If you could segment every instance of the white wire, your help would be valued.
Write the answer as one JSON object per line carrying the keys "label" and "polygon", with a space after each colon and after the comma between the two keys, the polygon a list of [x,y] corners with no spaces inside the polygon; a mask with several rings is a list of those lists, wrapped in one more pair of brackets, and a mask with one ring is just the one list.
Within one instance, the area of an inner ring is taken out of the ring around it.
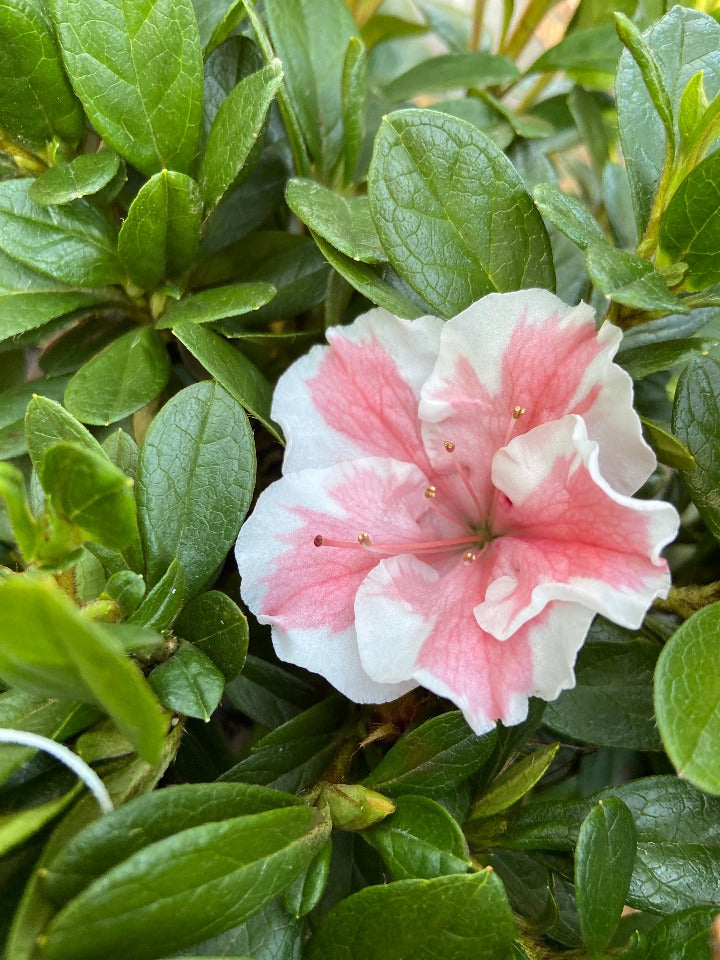
{"label": "white wire", "polygon": [[50,754],[69,768],[82,780],[94,796],[103,813],[113,812],[114,806],[109,794],[103,782],[91,767],[76,754],[60,743],[40,735],[8,728],[0,728],[0,743],[14,744],[38,749]]}

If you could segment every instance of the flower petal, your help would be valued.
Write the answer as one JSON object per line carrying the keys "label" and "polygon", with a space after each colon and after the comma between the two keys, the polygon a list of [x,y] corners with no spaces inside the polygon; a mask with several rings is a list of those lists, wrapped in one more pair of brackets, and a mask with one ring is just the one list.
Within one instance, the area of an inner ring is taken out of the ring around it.
{"label": "flower petal", "polygon": [[363,456],[383,456],[427,466],[417,413],[421,386],[430,374],[437,355],[442,321],[434,317],[424,317],[411,321],[398,318],[383,309],[375,309],[359,317],[352,325],[332,328],[328,331],[329,346],[316,346],[304,357],[294,363],[279,380],[274,397],[271,416],[283,427],[287,441],[284,465],[284,473],[311,467],[320,467]]}
{"label": "flower petal", "polygon": [[498,719],[509,725],[521,722],[527,714],[527,702],[530,695],[551,699],[574,683],[573,667],[576,654],[584,639],[594,614],[577,603],[552,603],[503,644],[481,629],[472,611],[484,595],[488,572],[481,559],[466,567],[460,560],[445,577],[411,556],[388,557],[371,570],[359,590],[356,601],[356,625],[361,661],[366,672],[377,681],[394,682],[410,677],[436,693],[452,700],[463,712],[472,729],[480,735],[492,728]]}
{"label": "flower petal", "polygon": [[[622,333],[607,322],[596,332],[592,309],[583,303],[571,308],[547,290],[524,290],[513,293],[488,295],[444,325],[437,364],[422,392],[420,411],[429,458],[439,467],[442,462],[441,442],[451,439],[472,463],[490,463],[493,454],[513,437],[572,412],[584,416],[590,437],[600,443],[600,471],[617,490],[629,494],[639,488],[655,467],[655,456],[642,438],[639,419],[632,409],[632,380],[612,361]],[[477,482],[489,490],[489,468]],[[519,419],[512,420],[515,407],[524,411]]]}
{"label": "flower petal", "polygon": [[522,625],[535,617],[550,602],[557,599],[581,604],[626,627],[638,628],[653,598],[666,595],[671,583],[667,563],[659,557],[662,549],[677,533],[679,518],[671,504],[633,499],[613,491],[599,471],[597,444],[589,440],[583,418],[569,415],[554,423],[544,424],[516,439],[494,456],[492,478],[500,492],[495,533],[504,534],[494,541],[494,567],[485,597],[475,610],[479,625],[501,641],[513,636]]}
{"label": "flower petal", "polygon": [[[273,640],[279,656],[326,676],[333,684],[354,698],[378,702],[400,694],[370,682],[364,674],[357,676],[359,663],[354,636],[354,602],[357,589],[380,557],[357,543],[358,533],[367,532],[400,542],[428,539],[435,531],[416,522],[427,510],[423,492],[427,482],[423,473],[413,465],[382,458],[367,458],[326,468],[304,470],[287,475],[266,489],[239,534],[236,549],[243,599],[261,622],[273,625]],[[349,542],[349,547],[316,547],[313,540],[317,535]]]}

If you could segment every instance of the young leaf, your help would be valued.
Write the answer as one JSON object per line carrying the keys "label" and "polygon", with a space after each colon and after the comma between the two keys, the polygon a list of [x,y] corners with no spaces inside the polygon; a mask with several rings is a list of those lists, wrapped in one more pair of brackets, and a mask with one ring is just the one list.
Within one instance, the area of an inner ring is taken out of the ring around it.
{"label": "young leaf", "polygon": [[454,875],[426,880],[405,880],[386,885],[369,886],[343,900],[329,912],[315,931],[306,948],[307,960],[324,960],[337,954],[336,945],[342,944],[346,960],[381,960],[388,956],[387,946],[391,943],[394,956],[431,960],[441,956],[446,960],[507,960],[515,933],[511,912],[501,881],[491,870],[487,869],[473,875]]}
{"label": "young leaf", "polygon": [[233,680],[243,668],[248,648],[248,631],[247,618],[232,600],[225,594],[218,591],[209,591],[198,596],[185,607],[174,627],[175,634],[190,642],[209,657],[212,662],[220,669],[227,681]]}
{"label": "young leaf", "polygon": [[68,411],[84,423],[106,425],[118,421],[140,409],[156,397],[166,386],[170,373],[170,361],[162,340],[152,328],[146,327],[129,331],[96,354],[76,372],[65,390],[64,401]]}
{"label": "young leaf", "polygon": [[672,311],[677,313],[687,311],[684,305],[669,290],[666,283],[651,263],[628,252],[614,248],[604,241],[594,240],[586,248],[586,266],[591,280],[596,288],[613,301],[642,310]]}
{"label": "young leaf", "polygon": [[557,754],[559,744],[549,744],[541,747],[516,762],[502,773],[473,805],[468,819],[482,818],[492,816],[507,809],[527,794],[543,776]]}
{"label": "young leaf", "polygon": [[173,656],[155,668],[147,679],[161,702],[170,709],[182,715],[195,717],[208,722],[219,704],[224,689],[224,676],[207,656],[188,642],[183,642]]}
{"label": "young leaf", "polygon": [[66,441],[80,445],[90,453],[109,460],[97,440],[68,412],[60,404],[41,396],[34,396],[28,405],[25,417],[25,428],[29,455],[42,484],[44,478],[43,471],[44,456],[48,448],[55,444]]}
{"label": "young leaf", "polygon": [[357,168],[365,136],[367,99],[367,59],[362,41],[353,35],[349,41],[342,70],[342,108],[344,139],[344,183],[350,183]]}
{"label": "young leaf", "polygon": [[74,143],[82,136],[84,127],[82,111],[64,72],[51,24],[48,19],[46,4],[40,0],[26,0],[22,3],[12,0],[0,0],[0,20],[2,27],[0,34],[0,127],[5,128],[12,136],[39,146],[56,137]]}
{"label": "young leaf", "polygon": [[157,584],[147,593],[142,602],[129,618],[129,623],[136,623],[157,630],[164,630],[170,627],[185,603],[186,597],[185,576],[183,566],[174,558]]}
{"label": "young leaf", "polygon": [[641,416],[643,433],[647,441],[653,449],[659,461],[675,469],[690,472],[696,468],[696,461],[685,445],[678,440],[674,435],[659,425]]}
{"label": "young leaf", "polygon": [[145,583],[142,577],[130,570],[124,570],[112,575],[107,581],[103,593],[117,603],[123,617],[130,617],[141,603],[145,592]]}
{"label": "young leaf", "polygon": [[575,854],[575,884],[580,923],[584,941],[593,954],[600,954],[608,945],[618,925],[628,892],[636,854],[637,842],[633,817],[626,805],[616,798],[601,799],[590,812],[580,828]]}
{"label": "young leaf", "polygon": [[288,181],[285,196],[289,207],[313,232],[326,240],[348,257],[368,263],[384,262],[387,258],[378,238],[366,197],[344,197],[313,181],[296,178]]}
{"label": "young leaf", "polygon": [[94,154],[81,154],[69,162],[57,164],[46,171],[34,181],[28,192],[29,198],[36,204],[45,206],[62,205],[85,196],[95,194],[109,183],[118,172],[120,159],[114,151],[106,149]]}
{"label": "young leaf", "polygon": [[410,794],[433,796],[466,779],[479,770],[489,757],[495,744],[495,730],[481,737],[472,732],[459,711],[452,711],[431,719],[402,737],[388,752],[363,783],[391,796]]}
{"label": "young leaf", "polygon": [[55,917],[48,928],[42,954],[50,960],[95,960],[99,953],[107,960],[122,960],[130,954],[137,960],[148,960],[180,949],[239,924],[275,896],[306,868],[329,835],[329,823],[319,811],[306,806],[278,809],[189,828],[134,854],[94,882]]}
{"label": "young leaf", "polygon": [[68,74],[93,126],[114,149],[147,176],[165,169],[187,172],[194,160],[199,138],[202,106],[202,55],[197,24],[191,0],[159,0],[145,9],[128,0],[52,0],[51,7]]}
{"label": "young leaf", "polygon": [[695,469],[683,471],[683,478],[692,498],[714,536],[720,539],[720,363],[711,357],[699,357],[690,362],[680,376],[676,391],[673,413],[673,432],[695,460]]}
{"label": "young leaf", "polygon": [[276,288],[267,283],[236,283],[201,291],[169,304],[165,312],[156,325],[159,330],[182,324],[201,324],[242,315],[256,310],[273,299],[276,293]]}
{"label": "young leaf", "polygon": [[546,219],[583,250],[593,241],[605,239],[602,229],[595,219],[578,200],[565,193],[553,183],[541,183],[533,189],[533,197],[537,206]]}
{"label": "young leaf", "polygon": [[97,287],[122,281],[124,273],[117,256],[115,228],[102,212],[83,198],[61,208],[40,207],[29,199],[28,190],[33,181],[29,179],[17,179],[0,182],[0,247],[4,253],[28,267],[45,274],[62,283],[83,287]]}
{"label": "young leaf", "polygon": [[471,87],[479,88],[512,82],[519,77],[519,70],[508,58],[484,52],[441,54],[422,61],[392,80],[382,91],[388,102],[395,103],[411,99],[419,94],[442,93],[460,88]]}
{"label": "young leaf", "polygon": [[371,209],[383,247],[399,275],[443,316],[452,316],[486,293],[536,286],[554,288],[554,273],[548,236],[541,219],[513,166],[491,140],[470,124],[435,111],[407,110],[385,116],[375,143],[368,184]]}
{"label": "young leaf", "polygon": [[225,339],[197,324],[184,322],[173,327],[173,333],[229,394],[251,415],[257,418],[280,441],[282,437],[280,429],[269,417],[272,398],[272,388],[258,368]]}
{"label": "young leaf", "polygon": [[661,247],[672,260],[687,263],[688,271],[684,286],[691,290],[700,290],[720,281],[720,158],[716,152],[708,157],[690,172],[674,193],[663,218],[660,239]]}
{"label": "young leaf", "polygon": [[678,110],[678,126],[681,139],[684,144],[691,144],[695,138],[698,127],[707,110],[708,102],[704,86],[703,71],[701,70],[691,77],[683,91]]}
{"label": "young leaf", "polygon": [[284,66],[286,83],[310,152],[324,178],[336,164],[342,146],[342,113],[341,90],[343,66],[348,43],[353,36],[359,38],[357,28],[343,0],[267,0],[265,10],[274,47]]}
{"label": "young leaf", "polygon": [[147,567],[147,582],[154,586],[175,557],[182,564],[186,575],[188,596],[192,596],[211,580],[236,537],[249,505],[255,478],[255,455],[252,432],[244,411],[220,386],[211,382],[202,382],[186,388],[172,398],[153,421],[145,437],[139,462],[137,486],[138,516]]}
{"label": "young leaf", "polygon": [[[200,170],[199,181],[206,209],[212,211],[240,173],[253,147],[261,133],[268,110],[283,77],[281,61],[274,60],[264,68],[239,82],[221,105],[210,130]],[[232,143],[232,150],[228,150],[228,143]]]}
{"label": "young leaf", "polygon": [[152,177],[144,184],[133,201],[120,230],[118,241],[119,254],[132,279],[145,290],[155,290],[165,277],[177,277],[192,264],[198,249],[200,224],[202,209],[199,187],[193,179],[181,173],[163,170]]}
{"label": "young leaf", "polygon": [[467,873],[469,866],[469,854],[464,836],[456,821],[435,801],[427,797],[407,795],[399,797],[393,814],[370,829],[363,832],[363,837],[377,849],[394,880],[429,879],[448,874]]}
{"label": "young leaf", "polygon": [[701,789],[714,794],[720,794],[720,772],[717,761],[720,744],[720,678],[715,668],[720,647],[720,604],[715,603],[700,610],[682,624],[664,648],[659,658],[655,678],[655,706],[658,725],[665,749],[679,774]]}
{"label": "young leaf", "polygon": [[137,667],[125,657],[120,647],[102,627],[85,618],[52,581],[14,577],[0,584],[0,601],[3,611],[4,640],[0,652],[0,675],[7,683],[33,692],[65,699],[76,699],[100,705],[109,715],[145,759],[154,760],[158,757],[166,727],[166,719],[153,694]]}
{"label": "young leaf", "polygon": [[326,886],[329,874],[332,850],[332,845],[329,840],[320,850],[310,864],[304,874],[299,875],[285,890],[281,898],[284,907],[292,916],[299,918],[306,915],[315,907],[322,896]]}

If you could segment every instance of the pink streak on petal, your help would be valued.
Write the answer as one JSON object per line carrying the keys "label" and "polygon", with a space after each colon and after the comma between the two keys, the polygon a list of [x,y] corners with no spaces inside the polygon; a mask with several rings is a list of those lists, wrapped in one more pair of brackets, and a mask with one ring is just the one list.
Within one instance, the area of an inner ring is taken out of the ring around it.
{"label": "pink streak on petal", "polygon": [[313,403],[330,427],[356,441],[368,456],[385,456],[417,464],[427,472],[429,468],[420,433],[417,395],[400,373],[396,363],[374,336],[363,342],[354,342],[338,335],[331,340],[331,348],[322,359],[317,374],[307,382]]}

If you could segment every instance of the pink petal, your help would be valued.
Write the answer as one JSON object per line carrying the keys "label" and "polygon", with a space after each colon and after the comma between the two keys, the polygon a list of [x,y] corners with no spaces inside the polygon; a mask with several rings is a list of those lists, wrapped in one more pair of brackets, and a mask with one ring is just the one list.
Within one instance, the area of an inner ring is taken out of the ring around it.
{"label": "pink petal", "polygon": [[358,318],[349,326],[331,328],[327,334],[330,346],[316,346],[304,357],[294,363],[278,381],[271,414],[284,430],[287,442],[284,464],[285,473],[309,467],[321,467],[364,456],[385,456],[427,466],[417,413],[421,386],[430,374],[437,355],[442,321],[433,317],[423,317],[413,321],[398,318],[383,309],[375,309]]}
{"label": "pink petal", "polygon": [[[354,637],[354,602],[357,589],[380,557],[357,544],[358,533],[369,532],[377,541],[381,537],[404,544],[435,537],[435,530],[417,522],[427,510],[424,490],[428,480],[416,466],[386,459],[368,458],[327,468],[302,470],[283,477],[262,492],[254,511],[241,530],[236,547],[243,599],[261,622],[271,624],[277,655],[326,676],[333,684],[355,699],[381,701],[399,695],[385,686],[379,687],[358,671],[359,662]],[[315,547],[316,535],[352,542],[351,547]]]}
{"label": "pink petal", "polygon": [[[513,437],[572,412],[585,417],[590,437],[600,442],[600,469],[612,485],[624,493],[634,493],[655,467],[655,457],[642,438],[639,420],[632,409],[632,382],[627,374],[611,362],[621,338],[620,330],[606,323],[596,332],[592,309],[583,303],[572,309],[546,290],[525,290],[514,293],[488,295],[445,324],[437,364],[422,393],[420,410],[429,457],[438,467],[443,463],[441,442],[451,439],[470,462],[489,464],[494,453]],[[477,480],[486,497],[490,482],[488,469]],[[524,411],[520,419],[512,420],[516,406]]]}
{"label": "pink petal", "polygon": [[396,682],[410,677],[436,693],[452,700],[462,711],[473,730],[480,735],[492,728],[498,719],[511,726],[526,717],[528,697],[536,695],[549,700],[574,683],[573,664],[594,614],[585,608],[571,603],[553,603],[506,642],[500,642],[479,627],[472,610],[482,601],[492,561],[484,556],[466,567],[460,559],[445,576],[410,556],[398,556],[382,561],[369,574],[358,592],[356,603],[356,624],[361,661],[366,672],[377,681]]}
{"label": "pink petal", "polygon": [[583,419],[570,415],[554,423],[542,424],[499,451],[493,460],[493,481],[505,496],[499,497],[494,532],[501,535],[494,542],[494,566],[485,598],[475,611],[479,624],[501,641],[513,636],[522,625],[537,616],[550,601],[559,600],[581,604],[622,625],[637,629],[654,597],[667,595],[671,580],[666,562],[659,557],[662,549],[677,533],[679,519],[673,507],[666,503],[627,498],[613,490],[602,477],[598,464],[598,445],[589,440]]}

